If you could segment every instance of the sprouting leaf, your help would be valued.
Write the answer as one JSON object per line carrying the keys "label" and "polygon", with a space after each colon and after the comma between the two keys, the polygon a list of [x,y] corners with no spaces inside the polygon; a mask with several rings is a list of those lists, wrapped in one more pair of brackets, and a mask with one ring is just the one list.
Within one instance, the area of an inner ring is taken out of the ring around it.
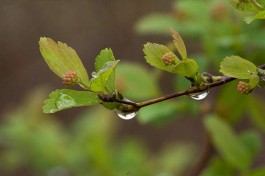
{"label": "sprouting leaf", "polygon": [[206,118],[204,122],[205,126],[211,137],[214,145],[217,150],[228,163],[241,170],[248,168],[251,162],[251,155],[247,149],[239,139],[235,133],[229,125],[221,119],[215,115],[211,115]]}
{"label": "sprouting leaf", "polygon": [[181,75],[188,77],[192,77],[191,78],[195,76],[199,69],[199,67],[196,61],[192,59],[184,59],[186,60],[182,60],[174,69],[174,72]]}
{"label": "sprouting leaf", "polygon": [[258,13],[253,16],[249,16],[244,18],[245,22],[248,24],[249,24],[255,20],[260,19],[265,19],[265,10],[261,11],[258,12]]}
{"label": "sprouting leaf", "polygon": [[182,58],[183,59],[187,59],[187,54],[185,45],[181,37],[178,32],[177,32],[171,27],[166,28],[168,29],[168,30],[171,34],[174,40],[173,39],[174,44]]}
{"label": "sprouting leaf", "polygon": [[88,85],[89,81],[89,79],[86,70],[83,65],[82,62],[77,54],[74,49],[73,49],[66,44],[61,42],[55,43],[52,39],[44,37],[41,37],[39,43],[40,51],[43,57],[51,70],[60,77],[62,77],[66,72],[71,71],[75,71],[80,79],[82,83]]}
{"label": "sprouting leaf", "polygon": [[226,57],[221,63],[220,68],[220,72],[227,76],[236,78],[241,79],[251,79],[253,75],[258,73],[257,68],[253,63],[249,61],[238,56],[232,56],[230,57]]}
{"label": "sprouting leaf", "polygon": [[165,70],[170,72],[174,72],[174,65],[165,65],[165,64],[162,59],[163,55],[167,53],[171,53],[172,55],[176,60],[176,65],[180,62],[176,55],[169,50],[166,46],[154,43],[148,43],[144,45],[143,53],[144,51],[146,61],[151,65],[160,69]]}
{"label": "sprouting leaf", "polygon": [[104,67],[95,74],[94,74],[92,79],[91,80],[90,89],[93,91],[98,92],[96,91],[101,91],[105,93],[111,93],[112,89],[111,91],[107,90],[106,91],[106,86],[109,80],[111,75],[113,74],[115,66],[118,64],[119,60],[115,60],[117,61],[110,61],[106,63],[105,63]]}
{"label": "sprouting leaf", "polygon": [[73,107],[86,106],[94,105],[98,104],[102,102],[98,97],[96,93],[87,91],[78,91],[67,89],[63,89],[59,90],[59,89],[54,91],[49,95],[49,99],[48,99],[44,102],[43,111],[45,113],[53,113],[64,109],[68,109]]}
{"label": "sprouting leaf", "polygon": [[[107,48],[103,50],[102,50],[98,56],[96,57],[95,62],[95,71],[97,72],[104,68],[105,64],[110,61],[115,61],[115,58],[111,49],[107,49]],[[115,72],[112,72],[109,76],[108,80],[105,85],[106,88],[109,92],[110,93],[114,91],[115,89]]]}
{"label": "sprouting leaf", "polygon": [[111,61],[115,61],[115,58],[111,49],[105,48],[107,49],[102,50],[98,56],[96,57],[95,62],[95,71],[97,72],[102,69],[107,62]]}

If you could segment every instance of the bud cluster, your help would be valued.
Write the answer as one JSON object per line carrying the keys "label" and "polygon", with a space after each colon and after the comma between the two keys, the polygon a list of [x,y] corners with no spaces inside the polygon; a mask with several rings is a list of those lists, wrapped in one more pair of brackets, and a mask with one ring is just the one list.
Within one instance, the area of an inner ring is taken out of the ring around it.
{"label": "bud cluster", "polygon": [[253,90],[249,84],[250,83],[248,83],[241,81],[240,81],[237,86],[237,90],[242,94],[248,94],[252,92]]}
{"label": "bud cluster", "polygon": [[165,66],[171,65],[175,65],[176,63],[176,57],[173,52],[168,52],[166,53],[162,56],[162,60]]}
{"label": "bud cluster", "polygon": [[70,71],[66,72],[62,77],[63,81],[63,84],[67,85],[71,85],[78,84],[78,77],[76,72],[74,71]]}

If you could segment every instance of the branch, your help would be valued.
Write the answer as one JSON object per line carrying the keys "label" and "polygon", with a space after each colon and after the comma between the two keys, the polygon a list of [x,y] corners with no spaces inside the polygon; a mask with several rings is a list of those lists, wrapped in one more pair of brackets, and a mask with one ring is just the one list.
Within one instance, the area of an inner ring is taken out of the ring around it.
{"label": "branch", "polygon": [[[234,80],[236,80],[236,78],[229,77],[225,76],[221,76],[221,78],[220,80],[213,83],[206,83],[204,89],[202,89],[198,87],[192,87],[186,90],[178,92],[164,96],[149,100],[137,103],[124,100],[113,100],[116,102],[124,104],[131,105],[138,109],[150,105],[160,102],[170,99],[178,97],[185,95],[189,95],[189,94],[201,92],[205,90],[206,90],[219,86],[226,84]],[[261,69],[265,69],[265,64],[262,65],[258,67]]]}

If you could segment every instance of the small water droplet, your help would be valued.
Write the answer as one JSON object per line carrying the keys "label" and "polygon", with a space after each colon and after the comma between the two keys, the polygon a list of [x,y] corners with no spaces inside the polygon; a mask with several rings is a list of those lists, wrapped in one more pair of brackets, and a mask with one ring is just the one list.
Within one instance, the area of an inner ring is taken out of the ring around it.
{"label": "small water droplet", "polygon": [[124,112],[117,109],[114,109],[114,111],[121,119],[128,120],[132,119],[136,116],[138,111],[130,112]]}
{"label": "small water droplet", "polygon": [[93,78],[97,78],[97,76],[98,76],[96,72],[92,72],[92,74],[91,74]]}
{"label": "small water droplet", "polygon": [[75,101],[71,96],[61,93],[59,97],[58,98],[55,103],[58,109],[64,109],[68,107],[72,107],[76,105],[76,102]]}
{"label": "small water droplet", "polygon": [[205,98],[206,98],[209,93],[209,90],[206,90],[201,92],[189,94],[189,96],[193,99],[197,100],[201,100]]}

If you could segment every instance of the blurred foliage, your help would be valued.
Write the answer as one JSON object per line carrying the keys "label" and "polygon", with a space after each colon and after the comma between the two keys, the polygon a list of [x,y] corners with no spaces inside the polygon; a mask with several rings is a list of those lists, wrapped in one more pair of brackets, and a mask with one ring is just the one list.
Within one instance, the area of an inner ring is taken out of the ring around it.
{"label": "blurred foliage", "polygon": [[101,176],[105,175],[112,176],[139,175],[143,176],[158,175],[163,175],[172,176],[178,174],[182,174],[192,161],[195,149],[192,144],[185,143],[171,144],[167,145],[159,152],[153,153],[148,149],[146,144],[139,139],[131,137],[127,137],[118,140],[119,121],[116,115],[112,112],[108,111],[101,107],[92,108],[73,119],[77,119],[71,125],[63,126],[55,116],[44,114],[41,110],[41,106],[47,92],[44,88],[39,88],[31,92],[29,96],[25,97],[26,102],[18,108],[2,117],[2,121],[0,127],[0,165],[1,175],[23,175],[23,171],[28,175],[66,176]]}
{"label": "blurred foliage", "polygon": [[[165,13],[160,13],[148,14],[138,21],[136,25],[136,31],[141,34],[148,35],[169,35],[165,27],[170,26],[176,30],[189,41],[193,43],[199,48],[195,52],[190,54],[200,65],[200,71],[206,71],[219,70],[220,61],[225,57],[231,55],[237,55],[250,60],[257,65],[264,64],[263,56],[265,47],[265,42],[261,39],[265,37],[263,30],[265,26],[262,20],[253,22],[249,25],[243,21],[243,17],[247,12],[238,11],[231,6],[228,1],[216,0],[206,0],[202,1],[190,0],[175,0],[172,6],[172,11]],[[242,96],[237,92],[235,83],[230,83],[220,88],[221,90],[216,93],[215,103],[208,106],[215,110],[215,113],[231,122],[237,122],[241,120],[247,112],[254,123],[253,124],[259,128],[263,129],[264,124],[260,106],[264,106],[263,97],[253,96]],[[189,85],[187,80],[177,76],[175,79],[175,89],[178,91],[187,89]],[[207,109],[207,105],[200,103],[199,105],[196,103],[199,107],[195,109],[195,114],[199,114]],[[187,112],[192,112],[189,109],[195,107],[191,105],[182,107],[188,108]],[[169,42],[168,47],[172,49],[173,43]],[[183,101],[180,97],[178,100]],[[183,112],[181,108],[179,112]],[[189,45],[186,46],[189,50]],[[193,104],[193,101],[188,102]],[[161,76],[159,74],[158,80]],[[170,113],[167,112],[165,116]],[[166,116],[164,119],[168,119]],[[163,119],[163,117],[158,118]]]}
{"label": "blurred foliage", "polygon": [[[227,175],[225,176],[244,175],[260,175],[264,174],[264,168],[253,169],[253,164],[255,160],[256,156],[260,154],[262,147],[262,140],[261,135],[264,131],[264,125],[265,117],[262,111],[265,105],[264,101],[264,94],[261,94],[262,90],[258,90],[249,96],[242,96],[236,90],[236,82],[234,82],[220,87],[214,94],[214,99],[201,101],[199,104],[188,98],[188,106],[180,106],[186,100],[178,97],[178,102],[173,101],[168,101],[168,106],[162,103],[142,109],[139,115],[139,122],[158,122],[159,123],[169,121],[169,116],[179,117],[183,117],[183,112],[196,114],[206,116],[205,120],[205,127],[213,141],[214,148],[219,153],[212,158],[210,163],[201,175],[206,176]],[[193,53],[189,52],[192,57],[200,64],[200,71],[210,71],[219,70],[220,61],[227,56],[234,55],[238,55],[252,61],[257,65],[264,64],[263,58],[265,46],[264,38],[265,34],[263,30],[265,26],[262,20],[253,22],[249,25],[244,22],[244,16],[249,15],[248,12],[239,11],[231,6],[228,1],[218,0],[205,0],[201,1],[193,0],[175,0],[172,5],[172,9],[164,13],[158,13],[148,14],[138,21],[135,28],[138,33],[144,35],[168,35],[165,27],[170,26],[180,33],[186,40],[191,42],[196,48]],[[249,119],[252,130],[245,129],[239,134],[233,130],[233,125],[246,118]],[[186,90],[189,85],[186,80],[177,76],[175,79],[175,91]],[[173,49],[173,43],[169,41],[168,48]],[[187,41],[187,50],[191,49]],[[195,110],[192,104],[196,105]],[[154,109],[158,109],[156,114]],[[210,93],[215,91],[212,89]]]}
{"label": "blurred foliage", "polygon": [[[72,125],[62,126],[53,115],[42,114],[41,105],[46,95],[41,88],[27,96],[25,103],[10,113],[3,116],[0,126],[0,169],[2,175],[18,175],[24,171],[28,171],[31,175],[66,176],[121,176],[125,175],[154,176],[168,176],[183,175],[184,171],[191,166],[196,159],[194,144],[181,143],[166,145],[161,151],[155,153],[151,152],[143,141],[129,137],[118,140],[119,122],[113,112],[107,111],[101,107],[93,107],[76,118]],[[182,97],[140,109],[137,120],[141,123],[149,123],[159,125],[169,122],[173,119],[185,116],[203,116],[205,128],[213,140],[213,145],[217,151],[201,175],[202,176],[230,175],[257,176],[265,175],[264,167],[252,168],[257,156],[261,152],[262,144],[260,135],[264,133],[265,128],[264,107],[263,95],[256,94],[248,96],[242,96],[236,90],[236,82],[224,85],[215,94],[214,100],[209,99],[198,102],[187,97]],[[265,35],[263,31],[264,25],[262,21],[255,21],[249,25],[245,24],[242,18],[241,12],[237,12],[224,1],[218,0],[175,0],[171,13],[151,14],[141,19],[135,27],[139,33],[160,35],[169,34],[165,29],[168,25],[177,30],[181,35],[202,49],[190,54],[200,65],[200,71],[213,70],[218,70],[221,59],[231,54],[241,56],[252,61],[257,65],[265,63],[260,58],[264,55],[265,43],[263,39]],[[125,97],[137,101],[161,96],[162,92],[158,84],[162,76],[161,72],[154,69],[150,70],[141,65],[134,63],[120,63],[116,70],[116,86]],[[233,129],[233,125],[247,117],[251,123],[253,129],[249,129],[238,132]],[[183,90],[189,87],[189,81],[182,78],[175,77],[173,91]],[[170,50],[173,43],[167,43]],[[109,88],[114,87],[111,82]]]}

